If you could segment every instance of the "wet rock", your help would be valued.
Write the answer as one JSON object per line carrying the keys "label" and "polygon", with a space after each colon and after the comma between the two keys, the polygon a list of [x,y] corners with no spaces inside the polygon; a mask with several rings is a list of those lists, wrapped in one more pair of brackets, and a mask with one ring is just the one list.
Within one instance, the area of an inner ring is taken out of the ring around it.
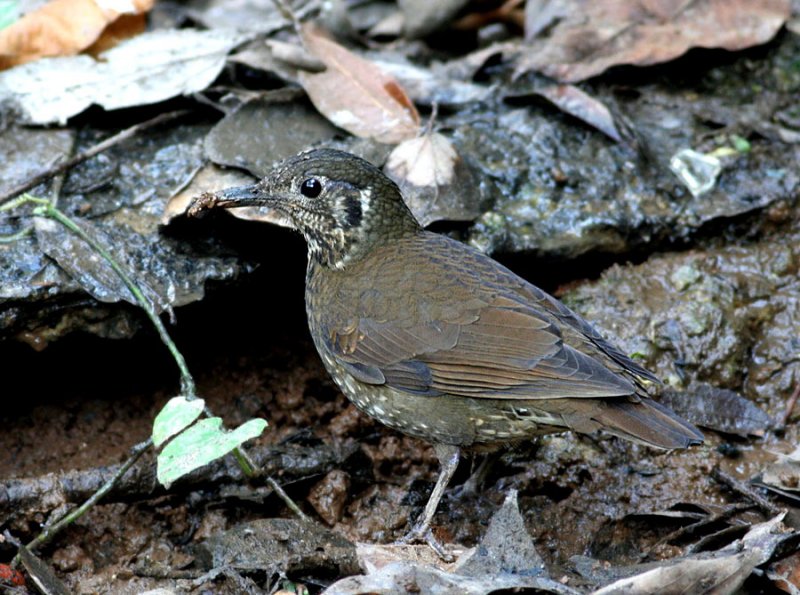
{"label": "wet rock", "polygon": [[[464,111],[445,120],[454,129],[453,140],[474,156],[489,194],[497,202],[469,231],[469,242],[489,252],[529,252],[537,255],[570,258],[593,251],[620,253],[641,249],[651,250],[659,243],[686,242],[710,225],[726,226],[732,217],[751,218],[758,227],[760,213],[783,201],[794,204],[800,185],[800,174],[794,164],[800,161],[800,143],[790,140],[792,130],[776,132],[772,114],[787,104],[800,87],[788,64],[800,47],[800,38],[785,35],[763,60],[748,66],[744,60],[713,68],[699,68],[691,80],[668,74],[659,83],[638,79],[632,84],[632,93],[616,93],[602,86],[592,90],[630,130],[630,141],[615,143],[558,111],[527,100],[542,84],[538,78],[524,78],[501,88],[512,105],[492,105]],[[726,155],[718,183],[705,194],[693,197],[669,168],[670,158],[686,147],[705,153]],[[748,138],[747,150],[736,150],[730,129]],[[757,86],[745,88],[740,83],[744,78]]]}
{"label": "wet rock", "polygon": [[[114,251],[127,252],[127,273],[160,286],[158,303],[163,309],[202,299],[206,280],[231,278],[249,266],[229,256],[220,256],[208,241],[202,250],[176,239],[162,237],[159,227],[160,217],[170,196],[191,178],[201,162],[200,141],[208,126],[184,124],[136,137],[71,170],[64,183],[57,206],[72,218],[92,217],[92,228],[100,230],[98,238]],[[113,305],[100,307],[87,297],[91,294],[114,303],[117,299],[93,281],[90,271],[83,271],[76,247],[80,244],[83,257],[100,264],[100,257],[86,251],[82,242],[61,227],[50,222],[39,226],[36,236],[30,234],[8,243],[0,243],[0,337],[17,337],[39,349],[73,330],[83,330],[106,337],[119,338],[129,336],[137,329],[140,318],[134,310]],[[23,207],[3,219],[0,232],[10,234],[34,227],[29,207]],[[78,148],[83,149],[95,143],[101,133],[88,130],[83,133]],[[57,146],[66,151],[65,145],[60,140]],[[51,257],[61,261],[61,267]]]}
{"label": "wet rock", "polygon": [[783,237],[773,237],[736,247],[717,248],[656,256],[638,266],[616,266],[606,271],[598,282],[582,286],[564,295],[565,301],[616,340],[626,352],[640,359],[669,385],[684,390],[697,381],[740,392],[775,418],[783,413],[784,401],[792,392],[796,384],[797,330],[800,326],[800,283],[796,275],[800,262],[799,236],[795,234]]}
{"label": "wet rock", "polygon": [[341,470],[332,470],[310,490],[308,499],[315,510],[329,526],[333,526],[341,519],[347,498],[350,485],[350,479],[348,474]]}
{"label": "wet rock", "polygon": [[359,571],[355,546],[344,538],[316,524],[293,519],[262,519],[239,525],[210,538],[196,548],[198,561],[208,569],[230,566],[243,571],[263,571],[270,575],[275,574],[299,576],[325,576],[348,575]]}
{"label": "wet rock", "polygon": [[274,163],[291,156],[309,147],[330,139],[338,133],[345,134],[327,121],[304,99],[294,97],[294,101],[277,101],[273,98],[268,97],[251,101],[227,116],[214,127],[205,140],[205,150],[210,159],[219,164],[247,169],[257,177],[263,177]]}

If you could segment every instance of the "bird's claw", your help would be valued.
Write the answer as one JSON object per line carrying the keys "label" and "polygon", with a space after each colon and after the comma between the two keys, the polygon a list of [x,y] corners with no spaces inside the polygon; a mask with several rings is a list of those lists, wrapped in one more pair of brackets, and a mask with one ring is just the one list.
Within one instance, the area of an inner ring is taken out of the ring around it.
{"label": "bird's claw", "polygon": [[407,545],[417,542],[424,542],[431,548],[442,561],[450,563],[455,560],[454,556],[446,551],[444,547],[435,537],[431,528],[423,525],[417,525],[397,542],[398,544]]}

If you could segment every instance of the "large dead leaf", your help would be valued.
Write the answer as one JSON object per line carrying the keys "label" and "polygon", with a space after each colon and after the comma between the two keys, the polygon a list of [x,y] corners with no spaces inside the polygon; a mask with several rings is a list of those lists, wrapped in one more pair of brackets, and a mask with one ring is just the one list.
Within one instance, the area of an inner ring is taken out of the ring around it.
{"label": "large dead leaf", "polygon": [[535,70],[565,82],[577,82],[599,74],[613,66],[622,64],[645,65],[663,62],[676,58],[692,47],[715,48],[738,50],[765,43],[773,37],[790,15],[790,0],[604,0],[535,0],[527,3],[527,36],[531,44],[518,65],[517,74]]}
{"label": "large dead leaf", "polygon": [[53,0],[40,8],[24,16],[15,23],[0,31],[0,69],[4,69],[45,57],[74,55],[94,44],[108,26],[116,21],[123,15],[141,14],[150,10],[155,0],[127,0],[123,1],[99,0]]}
{"label": "large dead leaf", "polygon": [[371,138],[384,143],[395,144],[414,137],[418,134],[420,121],[418,112],[397,81],[372,63],[358,56],[325,36],[319,28],[307,23],[302,29],[302,39],[306,48],[327,67],[325,71],[316,73],[300,72],[300,81],[317,109],[334,124],[359,137]]}
{"label": "large dead leaf", "polygon": [[246,35],[230,31],[217,30],[205,31],[186,29],[153,31],[127,41],[101,55],[99,61],[85,55],[44,59],[0,73],[0,100],[16,104],[25,122],[35,124],[63,123],[69,118],[96,103],[108,110],[154,103],[182,94],[199,91],[209,85],[218,75],[230,50],[247,39]]}

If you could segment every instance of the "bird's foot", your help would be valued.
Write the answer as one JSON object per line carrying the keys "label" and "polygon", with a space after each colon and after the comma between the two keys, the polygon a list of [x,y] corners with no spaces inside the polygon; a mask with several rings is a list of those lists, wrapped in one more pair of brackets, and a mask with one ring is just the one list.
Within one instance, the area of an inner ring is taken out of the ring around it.
{"label": "bird's foot", "polygon": [[435,537],[431,528],[426,523],[418,523],[403,537],[397,541],[397,544],[405,545],[409,545],[416,542],[422,542],[427,544],[443,562],[451,563],[455,560],[454,556],[446,551],[444,547]]}

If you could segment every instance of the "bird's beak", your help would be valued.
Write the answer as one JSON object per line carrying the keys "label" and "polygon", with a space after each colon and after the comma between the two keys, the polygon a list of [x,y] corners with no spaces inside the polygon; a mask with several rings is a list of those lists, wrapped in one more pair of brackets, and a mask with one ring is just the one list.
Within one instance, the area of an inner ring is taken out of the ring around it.
{"label": "bird's beak", "polygon": [[277,201],[271,196],[263,192],[259,185],[254,185],[231,188],[213,193],[207,192],[194,199],[187,210],[187,214],[191,217],[199,216],[206,211],[216,208],[261,207],[275,207]]}
{"label": "bird's beak", "polygon": [[259,189],[258,185],[251,185],[226,189],[215,193],[215,207],[232,208],[252,206],[270,206],[274,202]]}

